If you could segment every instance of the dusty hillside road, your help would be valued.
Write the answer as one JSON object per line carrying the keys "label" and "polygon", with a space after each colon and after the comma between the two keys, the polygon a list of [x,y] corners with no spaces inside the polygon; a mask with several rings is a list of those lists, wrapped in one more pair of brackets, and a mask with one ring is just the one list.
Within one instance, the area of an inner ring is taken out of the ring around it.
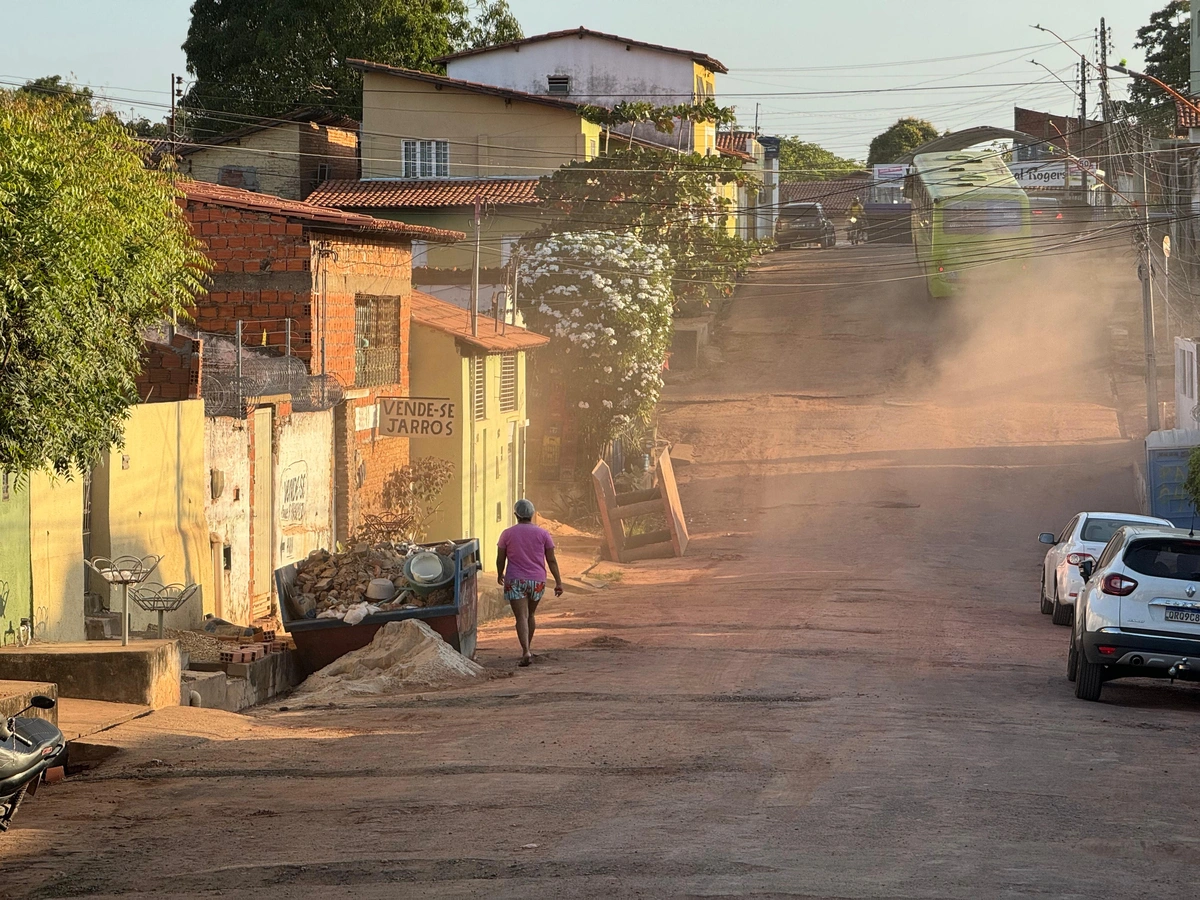
{"label": "dusty hillside road", "polygon": [[[1094,339],[1113,289],[1096,259],[1008,302],[931,306],[907,265],[911,251],[873,247],[773,255],[739,293],[719,338],[720,359],[701,376],[670,387],[662,432],[696,446],[697,464],[680,470],[696,536],[687,559],[631,568],[612,590],[547,602],[536,646],[548,659],[477,688],[399,699],[382,709],[262,713],[253,719],[180,709],[117,729],[130,751],[97,774],[43,794],[1,845],[8,896],[214,896],[252,891],[259,896],[343,898],[735,897],[873,898],[1154,897],[1191,895],[1200,839],[1188,794],[1196,773],[1200,691],[1138,681],[1107,687],[1102,705],[1075,700],[1063,675],[1066,633],[1037,612],[1039,531],[1059,528],[1078,509],[1132,506],[1131,444],[1123,438]],[[506,625],[485,630],[480,657],[488,665],[511,667],[517,646]]]}

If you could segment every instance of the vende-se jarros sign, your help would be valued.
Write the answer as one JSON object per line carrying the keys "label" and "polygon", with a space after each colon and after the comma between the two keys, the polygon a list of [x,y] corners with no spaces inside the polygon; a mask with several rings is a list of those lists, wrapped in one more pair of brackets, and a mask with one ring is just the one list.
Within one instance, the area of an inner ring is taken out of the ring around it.
{"label": "vende-se jarros sign", "polygon": [[448,398],[393,397],[378,399],[378,436],[422,437],[429,436],[449,437],[455,435],[456,404]]}

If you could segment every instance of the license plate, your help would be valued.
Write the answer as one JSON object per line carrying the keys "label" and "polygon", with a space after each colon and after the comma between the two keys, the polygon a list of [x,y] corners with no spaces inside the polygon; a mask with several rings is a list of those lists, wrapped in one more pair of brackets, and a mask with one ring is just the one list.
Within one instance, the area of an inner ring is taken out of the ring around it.
{"label": "license plate", "polygon": [[1166,621],[1173,621],[1200,625],[1200,611],[1179,608],[1167,607],[1164,611],[1164,617]]}

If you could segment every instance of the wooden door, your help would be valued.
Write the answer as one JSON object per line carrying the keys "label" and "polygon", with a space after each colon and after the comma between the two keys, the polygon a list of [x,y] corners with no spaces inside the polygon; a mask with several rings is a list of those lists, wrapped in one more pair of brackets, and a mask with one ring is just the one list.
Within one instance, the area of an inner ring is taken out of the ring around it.
{"label": "wooden door", "polygon": [[252,423],[254,444],[252,529],[253,559],[251,616],[256,619],[270,615],[272,611],[273,553],[274,538],[273,531],[273,437],[272,408],[255,409]]}

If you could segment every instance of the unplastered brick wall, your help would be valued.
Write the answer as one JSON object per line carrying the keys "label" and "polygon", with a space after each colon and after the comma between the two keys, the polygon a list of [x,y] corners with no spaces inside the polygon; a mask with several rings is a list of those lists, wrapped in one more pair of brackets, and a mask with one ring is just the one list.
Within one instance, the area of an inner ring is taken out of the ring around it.
{"label": "unplastered brick wall", "polygon": [[151,341],[146,342],[143,352],[143,368],[137,379],[138,398],[143,402],[160,402],[196,399],[200,396],[202,371],[202,342],[176,334],[168,344]]}
{"label": "unplastered brick wall", "polygon": [[[382,492],[389,475],[409,462],[409,441],[405,438],[379,437],[375,423],[374,408],[380,396],[404,396],[409,392],[409,360],[411,277],[411,245],[393,241],[313,232],[318,293],[324,287],[324,307],[327,318],[326,347],[328,369],[348,388],[348,398],[335,411],[334,430],[335,452],[335,490],[339,539],[346,540],[359,528],[364,515],[386,513]],[[399,379],[391,384],[356,384],[355,315],[356,297],[398,297]]]}
{"label": "unplastered brick wall", "polygon": [[357,131],[312,123],[306,123],[300,129],[299,142],[301,166],[301,195],[306,196],[322,183],[321,166],[325,167],[325,178],[336,180],[356,180],[359,176]]}
{"label": "unplastered brick wall", "polygon": [[196,304],[195,321],[200,330],[233,335],[240,319],[246,344],[283,348],[287,342],[289,318],[291,322],[291,352],[302,359],[311,360],[314,345],[312,311],[312,250],[304,225],[270,213],[189,201],[186,213],[197,236],[202,240],[213,267],[209,276],[210,292]]}

